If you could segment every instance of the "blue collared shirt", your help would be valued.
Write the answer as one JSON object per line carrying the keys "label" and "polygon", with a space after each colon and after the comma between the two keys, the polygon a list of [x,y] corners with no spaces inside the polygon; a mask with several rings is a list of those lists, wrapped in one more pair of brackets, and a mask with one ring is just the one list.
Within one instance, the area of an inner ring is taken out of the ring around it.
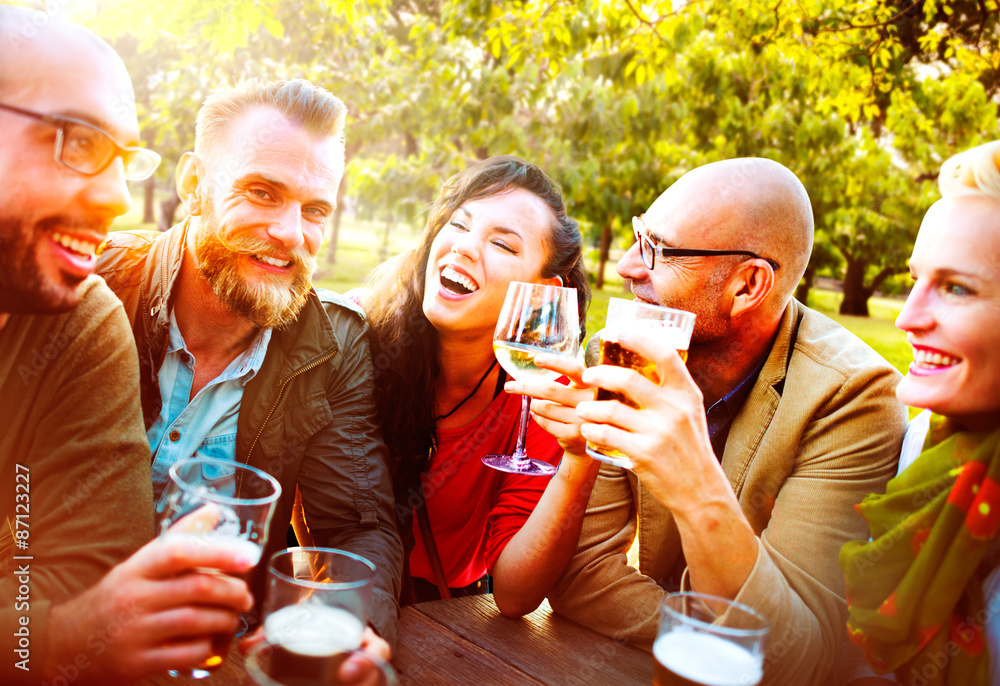
{"label": "blue collared shirt", "polygon": [[159,372],[159,387],[162,403],[161,412],[147,434],[153,456],[152,477],[154,500],[158,498],[169,478],[168,470],[178,459],[195,456],[235,460],[235,451],[238,414],[245,386],[258,372],[263,362],[271,335],[271,329],[262,329],[244,352],[234,359],[223,372],[200,390],[194,398],[190,398],[194,378],[195,358],[187,349],[172,311],[170,315],[168,348]]}

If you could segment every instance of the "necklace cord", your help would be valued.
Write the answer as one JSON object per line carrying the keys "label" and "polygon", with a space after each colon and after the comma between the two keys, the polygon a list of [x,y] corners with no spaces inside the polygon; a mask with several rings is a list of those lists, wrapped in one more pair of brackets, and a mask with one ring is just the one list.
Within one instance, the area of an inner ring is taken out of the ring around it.
{"label": "necklace cord", "polygon": [[497,359],[494,358],[493,362],[479,380],[476,385],[470,393],[447,413],[443,415],[439,415],[435,417],[435,422],[448,418],[458,410],[475,395],[480,388],[482,384],[497,364]]}

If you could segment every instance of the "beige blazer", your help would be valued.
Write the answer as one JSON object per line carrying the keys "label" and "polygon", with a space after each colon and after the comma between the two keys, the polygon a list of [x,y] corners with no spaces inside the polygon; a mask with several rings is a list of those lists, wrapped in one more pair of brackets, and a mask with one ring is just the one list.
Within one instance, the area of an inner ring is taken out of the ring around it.
{"label": "beige blazer", "polygon": [[[865,522],[852,508],[871,492],[881,492],[895,471],[906,420],[905,408],[894,397],[900,374],[861,340],[830,319],[792,300],[783,316],[773,348],[730,431],[722,463],[745,515],[760,539],[757,563],[736,599],[763,612],[773,627],[767,646],[764,685],[801,686],[826,683],[846,621],[843,580],[837,564],[839,549],[846,541],[867,538]],[[659,586],[682,566],[680,536],[670,514],[639,482],[634,472],[604,465],[591,496],[576,553],[550,597],[551,606],[561,614],[612,637],[651,647],[657,631],[659,601],[666,592]],[[638,535],[638,568],[629,564],[625,555]]]}

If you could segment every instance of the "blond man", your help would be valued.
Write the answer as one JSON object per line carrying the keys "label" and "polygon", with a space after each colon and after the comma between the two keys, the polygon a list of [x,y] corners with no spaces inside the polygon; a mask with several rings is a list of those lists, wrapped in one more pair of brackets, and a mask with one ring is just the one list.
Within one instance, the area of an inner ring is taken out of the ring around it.
{"label": "blond man", "polygon": [[344,104],[329,92],[303,80],[268,83],[250,81],[214,92],[198,112],[195,150],[182,156],[177,169],[177,189],[190,217],[164,233],[118,232],[101,249],[97,269],[124,304],[139,350],[142,408],[151,451],[154,498],[163,487],[170,464],[190,455],[217,457],[261,468],[280,480],[283,492],[273,518],[267,546],[251,586],[258,601],[262,596],[266,559],[283,547],[298,490],[305,522],[297,532],[322,546],[345,549],[372,560],[378,575],[371,612],[370,650],[386,658],[395,636],[403,546],[395,529],[387,452],[375,419],[372,391],[373,372],[363,315],[352,303],[332,292],[312,289],[311,276],[327,223],[334,210],[344,165]]}

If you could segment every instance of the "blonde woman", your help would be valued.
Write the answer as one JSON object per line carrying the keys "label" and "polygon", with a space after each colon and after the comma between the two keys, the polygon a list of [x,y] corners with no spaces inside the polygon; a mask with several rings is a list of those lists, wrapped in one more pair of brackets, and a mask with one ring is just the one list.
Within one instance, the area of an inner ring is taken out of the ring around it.
{"label": "blonde woman", "polygon": [[[982,686],[1000,683],[1000,552],[996,541],[1000,520],[1000,141],[994,141],[953,157],[942,166],[939,183],[943,197],[925,214],[909,264],[914,286],[896,322],[913,347],[914,359],[896,394],[903,403],[926,410],[911,422],[903,445],[898,476],[888,483],[886,494],[870,496],[857,508],[870,524],[872,541],[848,543],[839,559],[846,577],[849,609],[848,633],[877,673],[894,673],[898,684]],[[870,677],[850,682],[855,685],[893,683],[887,678]]]}

